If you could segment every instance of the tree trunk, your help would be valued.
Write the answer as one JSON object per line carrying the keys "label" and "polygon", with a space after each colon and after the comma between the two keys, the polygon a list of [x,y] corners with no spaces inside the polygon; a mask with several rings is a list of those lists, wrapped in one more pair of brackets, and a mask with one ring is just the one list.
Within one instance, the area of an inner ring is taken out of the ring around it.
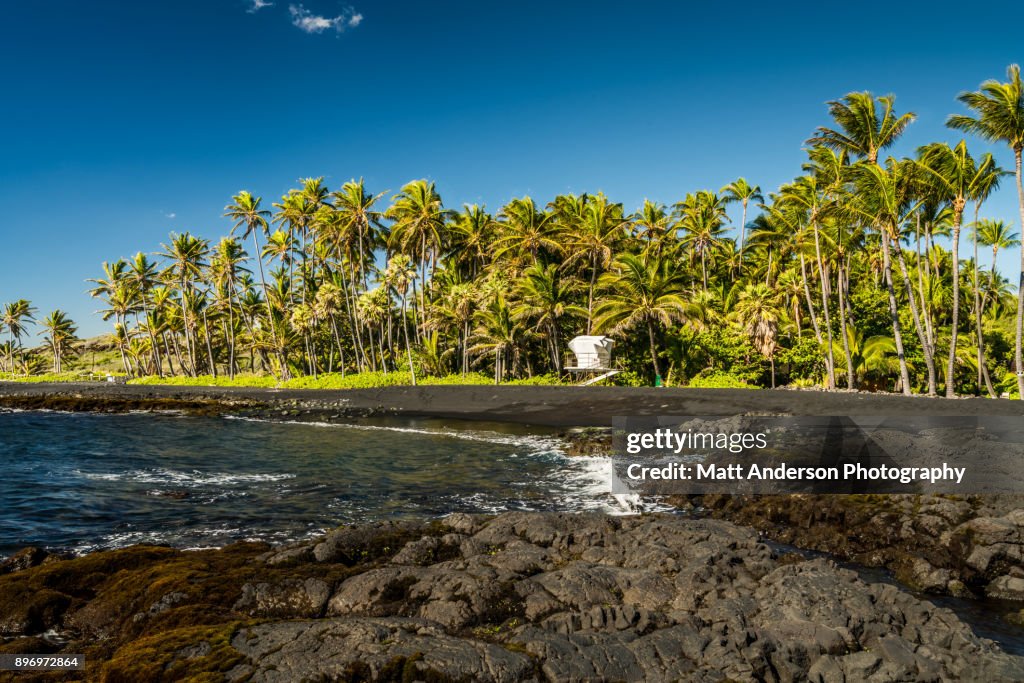
{"label": "tree trunk", "polygon": [[185,279],[181,280],[181,305],[183,329],[186,343],[186,351],[189,359],[190,367],[189,375],[196,376],[196,359],[193,348],[189,328],[185,294],[187,290]]}
{"label": "tree trunk", "polygon": [[739,275],[742,275],[744,249],[745,245],[745,230],[748,199],[743,199],[742,204],[741,231],[740,239],[739,258],[739,266],[738,271]]}
{"label": "tree trunk", "polygon": [[[822,334],[818,323],[817,316],[814,309],[813,302],[807,277],[805,258],[801,252],[800,259],[802,280],[805,297],[816,339],[819,345],[823,344]],[[829,360],[827,356],[824,359],[826,366],[826,377],[832,376],[833,371],[829,364]]]}
{"label": "tree trunk", "polygon": [[828,388],[833,391],[836,387],[832,331],[830,319],[830,309],[826,287],[827,279],[825,275],[816,220],[812,220],[811,225],[815,243],[816,258],[823,308],[823,312],[828,342],[827,348],[828,368]]}
{"label": "tree trunk", "polygon": [[658,361],[657,352],[654,336],[654,328],[653,321],[649,320],[647,324],[652,363],[655,373],[655,382],[657,382],[661,375],[661,373]]}
{"label": "tree trunk", "polygon": [[900,382],[903,395],[911,395],[910,381],[903,344],[899,316],[893,283],[888,235],[883,229],[881,236],[883,251],[883,266],[885,283],[888,295],[890,315],[894,334],[894,340],[898,356],[900,372]]}
{"label": "tree trunk", "polygon": [[276,328],[273,323],[273,313],[265,277],[264,269],[262,261],[262,255],[255,225],[250,224],[249,228],[252,234],[255,248],[255,257],[257,261],[263,290],[265,303],[268,317],[267,322],[270,328],[275,350],[279,358],[282,374],[281,379],[284,380],[290,379],[290,375],[285,357],[281,349],[281,345],[277,338]]}
{"label": "tree trunk", "polygon": [[[840,323],[840,333],[842,337],[844,353],[846,358],[847,376],[847,389],[850,390],[856,389],[853,362],[850,350],[843,280],[844,280],[844,266],[840,258],[837,275],[837,288],[839,305]],[[796,319],[799,327],[799,318]]]}
{"label": "tree trunk", "polygon": [[588,310],[587,333],[589,336],[592,332],[593,306],[595,285],[597,270],[596,256],[593,256],[591,260],[591,274],[589,286],[588,301]]}
{"label": "tree trunk", "polygon": [[937,391],[936,374],[934,359],[934,348],[925,335],[914,295],[912,283],[902,250],[897,243],[896,247],[901,273],[907,293],[915,328],[925,359],[928,378],[928,396],[935,396]]}
{"label": "tree trunk", "polygon": [[162,361],[159,348],[153,331],[149,313],[147,292],[143,289],[140,294],[143,304],[144,316],[147,322],[147,331],[150,337],[154,363],[156,367],[156,372],[159,377],[163,377],[162,365]]}
{"label": "tree trunk", "polygon": [[330,318],[333,335],[339,352],[339,365],[341,370],[341,374],[344,379],[345,376],[345,359],[343,347],[340,337],[337,325],[337,320],[335,315],[331,313]]}
{"label": "tree trunk", "polygon": [[953,281],[951,335],[950,349],[947,362],[946,383],[946,398],[952,398],[956,396],[955,377],[955,365],[958,336],[960,282],[959,281],[959,238],[962,220],[962,210],[956,209],[954,215],[952,242],[952,277]]}
{"label": "tree trunk", "polygon": [[977,342],[977,355],[976,360],[978,367],[977,378],[978,382],[977,395],[981,394],[981,386],[983,382],[991,399],[997,397],[986,366],[984,347],[984,338],[982,322],[982,310],[980,283],[978,240],[978,218],[980,211],[980,201],[975,203],[975,215],[973,237],[973,257],[974,263],[973,267],[974,275],[974,311]]}
{"label": "tree trunk", "polygon": [[174,357],[167,339],[166,332],[162,332],[160,336],[164,346],[164,350],[167,356],[168,370],[171,376],[176,375],[173,363],[173,357]]}
{"label": "tree trunk", "polygon": [[[356,343],[357,352],[357,371],[362,372],[366,364],[370,364],[358,328],[357,315],[358,317],[357,304],[350,295],[348,278],[341,278],[343,296],[346,310]],[[376,370],[375,364],[370,365]]]}
{"label": "tree trunk", "polygon": [[406,312],[406,297],[403,293],[402,298],[402,309],[403,325],[402,325],[406,343],[407,358],[408,358],[411,381],[412,385],[416,387],[416,378],[408,332],[408,324]]}
{"label": "tree trunk", "polygon": [[[924,272],[927,268],[930,277],[930,269],[926,255],[922,256],[920,245],[920,216],[918,213],[917,224],[917,237],[916,242],[918,283],[922,317],[924,322],[925,330],[930,347],[934,350],[935,346],[935,340],[933,327],[931,321],[931,313],[929,304],[925,293]],[[926,267],[922,268],[922,261]]]}
{"label": "tree trunk", "polygon": [[[1017,375],[1017,382],[1019,395],[1017,400],[1024,400],[1024,354],[1022,354],[1022,324],[1024,324],[1024,240],[1022,240],[1020,250],[1020,271],[1018,281],[1018,300],[1015,327],[1015,368]],[[1022,147],[1015,147],[1015,168],[1021,226],[1024,226],[1024,180],[1022,180]]]}
{"label": "tree trunk", "polygon": [[557,319],[551,325],[552,347],[553,345],[553,357],[556,376],[560,378],[562,374],[562,369],[560,347],[560,338]]}
{"label": "tree trunk", "polygon": [[229,348],[229,362],[228,367],[229,377],[233,380],[235,376],[236,356],[236,347],[234,317],[232,296],[233,286],[229,285],[228,298],[228,324],[230,331],[230,335],[228,340]]}
{"label": "tree trunk", "polygon": [[217,377],[217,370],[212,351],[208,319],[205,307],[203,310],[204,332],[205,342],[208,355],[209,368],[213,377]]}

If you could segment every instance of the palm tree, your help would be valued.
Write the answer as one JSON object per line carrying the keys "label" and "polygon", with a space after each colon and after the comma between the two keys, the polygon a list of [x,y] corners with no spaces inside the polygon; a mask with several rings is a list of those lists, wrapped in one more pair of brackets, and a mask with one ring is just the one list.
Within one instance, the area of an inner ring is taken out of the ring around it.
{"label": "palm tree", "polygon": [[[951,338],[946,374],[946,397],[956,396],[954,369],[957,347],[959,315],[960,282],[959,277],[959,240],[964,210],[968,200],[977,196],[980,188],[971,184],[980,182],[990,169],[978,166],[967,150],[965,141],[961,140],[954,149],[944,143],[935,143],[919,150],[920,159],[915,163],[929,175],[938,197],[949,204],[953,211],[952,252],[952,282],[953,288]],[[992,158],[988,156],[983,163],[992,164]]]}
{"label": "palm tree", "polygon": [[[97,285],[89,291],[92,297],[103,299],[108,306],[100,311],[103,321],[115,318],[115,331],[120,327],[122,334],[128,338],[126,319],[135,309],[139,297],[137,282],[130,274],[128,262],[119,258],[116,262],[103,262],[104,277],[86,280]],[[124,372],[129,375],[133,374],[125,351],[127,344],[127,338],[123,345],[118,345]]]}
{"label": "palm tree", "polygon": [[518,372],[521,355],[521,348],[529,336],[527,328],[521,324],[514,315],[504,296],[499,293],[491,299],[487,306],[477,311],[474,317],[477,321],[474,337],[476,342],[469,351],[477,354],[494,352],[495,361],[495,385],[501,382],[510,370],[514,374]]}
{"label": "palm tree", "polygon": [[590,276],[588,292],[587,334],[591,332],[593,325],[594,292],[598,273],[609,266],[612,260],[614,251],[625,236],[625,230],[628,220],[624,215],[622,205],[610,203],[602,192],[593,197],[583,206],[581,214],[570,234],[569,255],[566,266],[578,259],[587,262],[590,268]]}
{"label": "palm tree", "polygon": [[756,185],[752,186],[741,176],[735,181],[725,186],[719,190],[719,194],[724,195],[724,203],[740,202],[742,207],[741,227],[739,248],[740,266],[740,272],[742,272],[742,261],[745,244],[746,222],[748,203],[752,201],[763,202],[764,198],[761,192],[760,187]]}
{"label": "palm tree", "polygon": [[160,255],[170,261],[169,276],[177,281],[181,294],[181,308],[186,346],[190,363],[190,372],[194,377],[197,373],[197,358],[192,330],[197,325],[197,321],[189,316],[187,302],[189,295],[193,293],[192,281],[201,277],[206,263],[205,259],[208,252],[208,241],[186,233],[180,234],[170,233],[170,244],[162,244],[163,251]]}
{"label": "palm tree", "polygon": [[355,234],[358,254],[357,272],[359,276],[359,288],[356,293],[365,291],[368,266],[367,254],[379,245],[380,235],[383,230],[381,222],[382,213],[373,208],[387,191],[374,195],[366,191],[364,181],[361,177],[358,181],[352,180],[344,184],[340,190],[332,193],[335,210],[340,217],[344,226]]}
{"label": "palm tree", "polygon": [[807,225],[811,227],[814,245],[815,261],[817,269],[827,341],[826,350],[827,356],[826,360],[828,381],[827,388],[833,391],[836,387],[835,363],[832,348],[832,329],[828,288],[828,280],[825,273],[825,261],[821,247],[819,225],[821,221],[834,207],[834,202],[829,199],[819,186],[818,177],[814,175],[799,177],[795,182],[780,189],[777,202],[784,207],[793,206],[798,213],[802,214]]}
{"label": "palm tree", "polygon": [[22,336],[27,332],[27,323],[34,322],[34,314],[36,310],[27,299],[19,299],[13,302],[4,304],[0,320],[2,327],[6,327],[9,335],[11,372],[14,372],[15,364],[15,347],[20,349]]}
{"label": "palm tree", "polygon": [[671,216],[663,204],[645,199],[642,207],[638,214],[633,218],[633,228],[636,234],[645,244],[644,248],[648,251],[654,250],[656,256],[660,257],[663,252],[665,243],[670,236],[675,237],[675,226]]}
{"label": "palm tree", "polygon": [[[128,265],[130,272],[128,276],[138,294],[138,299],[141,304],[144,317],[148,320],[150,314],[149,301],[149,292],[158,280],[157,265],[150,260],[144,252],[138,252],[131,260]],[[160,352],[151,328],[147,327],[150,343],[150,352],[152,356],[152,363],[154,370],[158,376],[163,376],[162,363]]]}
{"label": "palm tree", "polygon": [[536,264],[525,271],[519,285],[519,292],[522,302],[514,309],[514,315],[518,318],[531,320],[537,327],[545,329],[553,367],[557,376],[562,375],[560,332],[559,328],[563,318],[576,316],[581,317],[588,315],[588,311],[572,303],[575,294],[580,288],[580,284],[572,278],[563,278],[556,264]]}
{"label": "palm tree", "polygon": [[[900,227],[914,208],[910,197],[907,167],[890,158],[884,167],[874,164],[859,164],[855,167],[856,199],[851,205],[851,209],[868,219],[879,231],[883,255],[883,273],[889,300],[889,310],[893,332],[893,337],[899,360],[900,382],[903,393],[909,396],[912,392],[904,347],[891,265],[890,243],[895,243],[903,272],[905,284],[908,290],[910,306],[926,358],[930,355],[927,342],[920,327],[915,298],[912,293],[899,244],[901,232]],[[929,365],[929,391],[933,391],[934,376],[933,367]]]}
{"label": "palm tree", "polygon": [[234,203],[226,206],[224,216],[235,220],[230,234],[243,227],[242,239],[252,236],[255,258],[257,262],[264,301],[266,305],[268,321],[275,347],[279,357],[282,374],[282,379],[288,379],[288,368],[272,322],[273,317],[262,258],[263,252],[259,240],[259,234],[266,235],[269,231],[268,218],[272,212],[261,208],[262,197],[255,197],[244,189],[231,198]]}
{"label": "palm tree", "polygon": [[[1001,83],[992,79],[981,84],[979,91],[962,93],[958,98],[974,115],[951,115],[947,121],[949,127],[971,133],[991,142],[1002,142],[1008,145],[1014,153],[1019,216],[1024,226],[1024,180],[1022,168],[1022,154],[1024,150],[1024,83],[1021,78],[1020,67],[1014,63],[1007,70],[1008,83]],[[1015,329],[1015,367],[1017,374],[1019,398],[1024,401],[1024,353],[1022,349],[1022,326],[1024,322],[1024,247],[1020,255],[1021,266],[1018,278],[1018,299]]]}
{"label": "palm tree", "polygon": [[980,245],[992,248],[992,254],[990,272],[990,279],[988,291],[982,301],[980,316],[984,316],[985,302],[991,295],[997,291],[997,258],[1000,250],[1012,248],[1021,244],[1017,233],[1012,231],[1012,226],[1004,221],[1000,220],[982,219],[976,223],[975,230],[976,238]]}
{"label": "palm tree", "polygon": [[693,194],[688,194],[685,199],[674,206],[679,219],[679,224],[686,234],[682,242],[690,247],[691,254],[700,257],[703,289],[708,290],[708,277],[707,256],[722,245],[724,227],[727,217],[724,201],[716,194],[709,191],[700,191]]}
{"label": "palm tree", "polygon": [[[846,152],[871,164],[877,164],[879,153],[893,144],[916,117],[912,112],[897,116],[894,110],[895,97],[891,95],[876,98],[869,92],[853,92],[836,101],[828,102],[830,114],[838,128],[819,127],[807,143],[816,146],[820,145],[828,148]],[[878,104],[882,107],[881,115],[878,110]]]}
{"label": "palm tree", "polygon": [[224,309],[228,313],[227,328],[228,332],[226,336],[229,349],[228,364],[228,372],[230,377],[234,377],[236,366],[235,356],[236,348],[235,332],[234,305],[239,278],[243,272],[247,272],[243,265],[246,259],[246,253],[239,242],[233,237],[225,237],[218,243],[210,262],[210,278],[216,292],[224,295]]}
{"label": "palm tree", "polygon": [[481,206],[473,204],[465,204],[462,212],[456,216],[451,226],[450,254],[457,265],[466,268],[469,277],[476,277],[489,260],[493,246],[497,224],[492,216]]}
{"label": "palm tree", "polygon": [[780,315],[779,309],[780,305],[779,292],[761,283],[752,283],[747,285],[740,294],[732,313],[738,325],[745,334],[749,336],[755,348],[764,356],[770,360],[771,368],[771,385],[774,389],[776,384],[775,371],[775,355]]}
{"label": "palm tree", "polygon": [[[976,360],[978,374],[977,385],[977,392],[980,396],[980,384],[984,381],[990,397],[995,398],[997,394],[992,384],[985,360],[985,345],[982,321],[982,312],[983,308],[979,269],[979,250],[978,231],[972,229],[974,310],[977,355]],[[978,224],[981,206],[999,186],[1002,177],[1010,174],[995,164],[991,153],[985,153],[978,164],[979,172],[971,182],[974,207],[974,226]]]}
{"label": "palm tree", "polygon": [[513,199],[499,211],[498,236],[492,246],[495,259],[509,258],[518,261],[528,254],[533,265],[537,263],[542,252],[548,254],[558,254],[563,250],[559,237],[559,230],[553,214],[539,209],[532,198],[526,197]]}
{"label": "palm tree", "polygon": [[601,287],[607,292],[599,302],[595,310],[595,327],[597,331],[609,331],[615,335],[639,325],[647,328],[652,365],[656,379],[661,377],[655,334],[655,324],[668,325],[683,318],[687,309],[687,303],[683,295],[682,275],[670,260],[645,260],[635,255],[626,253],[616,259],[611,270],[602,277]]}
{"label": "palm tree", "polygon": [[431,264],[431,278],[438,258],[446,242],[446,226],[453,213],[445,208],[433,182],[418,179],[405,185],[393,199],[393,204],[384,212],[384,217],[393,221],[388,247],[392,253],[399,251],[419,260],[420,266],[420,309],[426,311],[425,291],[428,279],[426,271],[428,260]]}
{"label": "palm tree", "polygon": [[48,343],[53,356],[53,371],[60,374],[63,370],[63,361],[73,354],[72,344],[76,341],[77,326],[62,310],[56,309],[40,322],[46,333],[44,338]]}
{"label": "palm tree", "polygon": [[407,255],[399,254],[392,257],[389,261],[383,277],[384,283],[395,290],[401,301],[402,327],[404,335],[411,381],[412,385],[416,386],[416,377],[412,354],[412,347],[409,339],[407,315],[407,296],[410,288],[417,277],[416,271]]}

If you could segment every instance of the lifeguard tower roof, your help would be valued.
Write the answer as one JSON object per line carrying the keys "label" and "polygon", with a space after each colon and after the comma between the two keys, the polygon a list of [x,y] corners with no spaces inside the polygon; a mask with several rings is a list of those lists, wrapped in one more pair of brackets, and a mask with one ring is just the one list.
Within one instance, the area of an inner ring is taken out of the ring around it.
{"label": "lifeguard tower roof", "polygon": [[574,366],[567,367],[566,370],[572,371],[611,370],[611,353],[615,342],[610,337],[604,336],[584,335],[573,338],[568,345],[575,356],[576,362]]}

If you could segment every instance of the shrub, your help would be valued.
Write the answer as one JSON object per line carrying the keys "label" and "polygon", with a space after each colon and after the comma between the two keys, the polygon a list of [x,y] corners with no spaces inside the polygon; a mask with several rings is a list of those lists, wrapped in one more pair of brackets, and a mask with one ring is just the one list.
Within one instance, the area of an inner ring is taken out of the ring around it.
{"label": "shrub", "polygon": [[690,381],[688,386],[694,388],[732,388],[755,389],[758,387],[749,384],[742,379],[728,373],[720,372],[712,372],[708,373],[702,373]]}
{"label": "shrub", "polygon": [[273,377],[257,375],[236,375],[233,379],[226,376],[215,377],[208,375],[202,375],[195,377],[164,377],[152,376],[140,377],[129,380],[128,384],[139,385],[199,386],[234,387],[250,387],[269,388],[278,386],[277,380]]}
{"label": "shrub", "polygon": [[508,381],[503,383],[509,385],[525,386],[556,385],[561,384],[560,380],[556,376],[549,374],[537,375],[532,377]]}
{"label": "shrub", "polygon": [[609,379],[609,383],[615,386],[623,386],[640,387],[651,386],[652,382],[639,373],[627,370],[615,375]]}
{"label": "shrub", "polygon": [[4,381],[24,383],[74,382],[91,381],[102,381],[107,374],[114,376],[123,376],[123,373],[113,373],[94,374],[87,371],[76,371],[74,372],[48,373],[33,375],[25,375],[6,372],[0,372],[0,381]]}
{"label": "shrub", "polygon": [[[363,389],[411,385],[411,378],[408,371],[393,371],[388,373],[378,372],[351,373],[343,376],[339,373],[322,374],[318,376],[300,376],[282,382],[273,377],[253,375],[237,375],[234,379],[204,375],[196,377],[164,377],[148,376],[129,380],[130,384],[146,385],[240,387],[337,390],[346,389]],[[493,377],[479,373],[453,374],[441,377],[427,376],[417,377],[417,384],[423,386],[446,385],[486,385],[494,383]],[[548,385],[561,383],[552,375],[542,375],[503,383],[507,385]]]}

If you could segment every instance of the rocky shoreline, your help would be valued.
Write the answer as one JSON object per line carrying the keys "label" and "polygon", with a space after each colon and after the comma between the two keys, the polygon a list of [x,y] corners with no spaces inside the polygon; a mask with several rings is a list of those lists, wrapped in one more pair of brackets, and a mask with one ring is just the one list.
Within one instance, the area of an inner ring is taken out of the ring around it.
{"label": "rocky shoreline", "polygon": [[[929,593],[975,598],[985,597],[1024,602],[1024,496],[827,495],[745,496],[710,495],[673,500],[682,507],[698,506],[712,516],[759,530],[765,537],[802,548],[828,553],[836,558],[863,565],[890,569],[901,583],[913,589]],[[1024,624],[1024,609],[1016,619]]]}
{"label": "rocky shoreline", "polygon": [[[491,518],[459,514],[427,523],[384,523],[340,528],[314,541],[275,548],[259,544],[238,544],[218,550],[188,552],[141,546],[61,560],[37,551],[0,570],[0,625],[3,652],[52,651],[84,653],[91,663],[85,679],[110,682],[176,680],[206,674],[205,680],[250,681],[338,680],[343,681],[835,681],[1022,680],[1024,660],[977,636],[953,614],[887,584],[869,584],[828,560],[778,554],[759,540],[757,532],[723,521],[666,515],[611,517],[599,514],[507,513]],[[56,680],[41,673],[17,680]]]}
{"label": "rocky shoreline", "polygon": [[[836,559],[867,567],[881,567],[890,570],[896,579],[910,589],[925,593],[975,599],[986,598],[1020,602],[1022,608],[1010,619],[1024,627],[1024,495],[936,495],[874,494],[870,495],[808,494],[768,495],[706,494],[669,496],[663,501],[698,517],[710,516],[757,530],[765,538],[802,549],[826,553]],[[613,451],[609,429],[577,429],[566,432],[567,454],[580,457],[608,455]]]}
{"label": "rocky shoreline", "polygon": [[[869,567],[886,567],[912,591],[1024,602],[1024,496],[797,495],[786,496],[716,495],[670,497],[670,502],[690,515],[630,517],[514,513],[491,519],[458,515],[436,523],[374,525],[341,529],[316,542],[281,548],[249,543],[196,553],[141,546],[68,559],[30,548],[0,564],[0,652],[84,652],[95,663],[87,679],[107,681],[174,680],[209,672],[229,680],[535,681],[646,680],[1024,680],[1022,661],[977,636],[953,614],[889,585],[868,583],[827,559],[781,553],[760,542],[769,539]],[[744,411],[819,414],[885,409],[888,414],[1020,414],[1024,409],[1018,402],[930,399],[788,392],[649,390],[586,391],[575,387],[400,387],[342,392],[247,390],[195,387],[0,384],[0,408],[109,412],[168,411],[294,421],[337,421],[419,417],[543,425],[563,430],[569,455],[605,455],[611,450],[607,425],[616,414],[734,414]],[[1009,620],[1024,624],[1024,608]],[[42,675],[17,680],[64,680]]]}

